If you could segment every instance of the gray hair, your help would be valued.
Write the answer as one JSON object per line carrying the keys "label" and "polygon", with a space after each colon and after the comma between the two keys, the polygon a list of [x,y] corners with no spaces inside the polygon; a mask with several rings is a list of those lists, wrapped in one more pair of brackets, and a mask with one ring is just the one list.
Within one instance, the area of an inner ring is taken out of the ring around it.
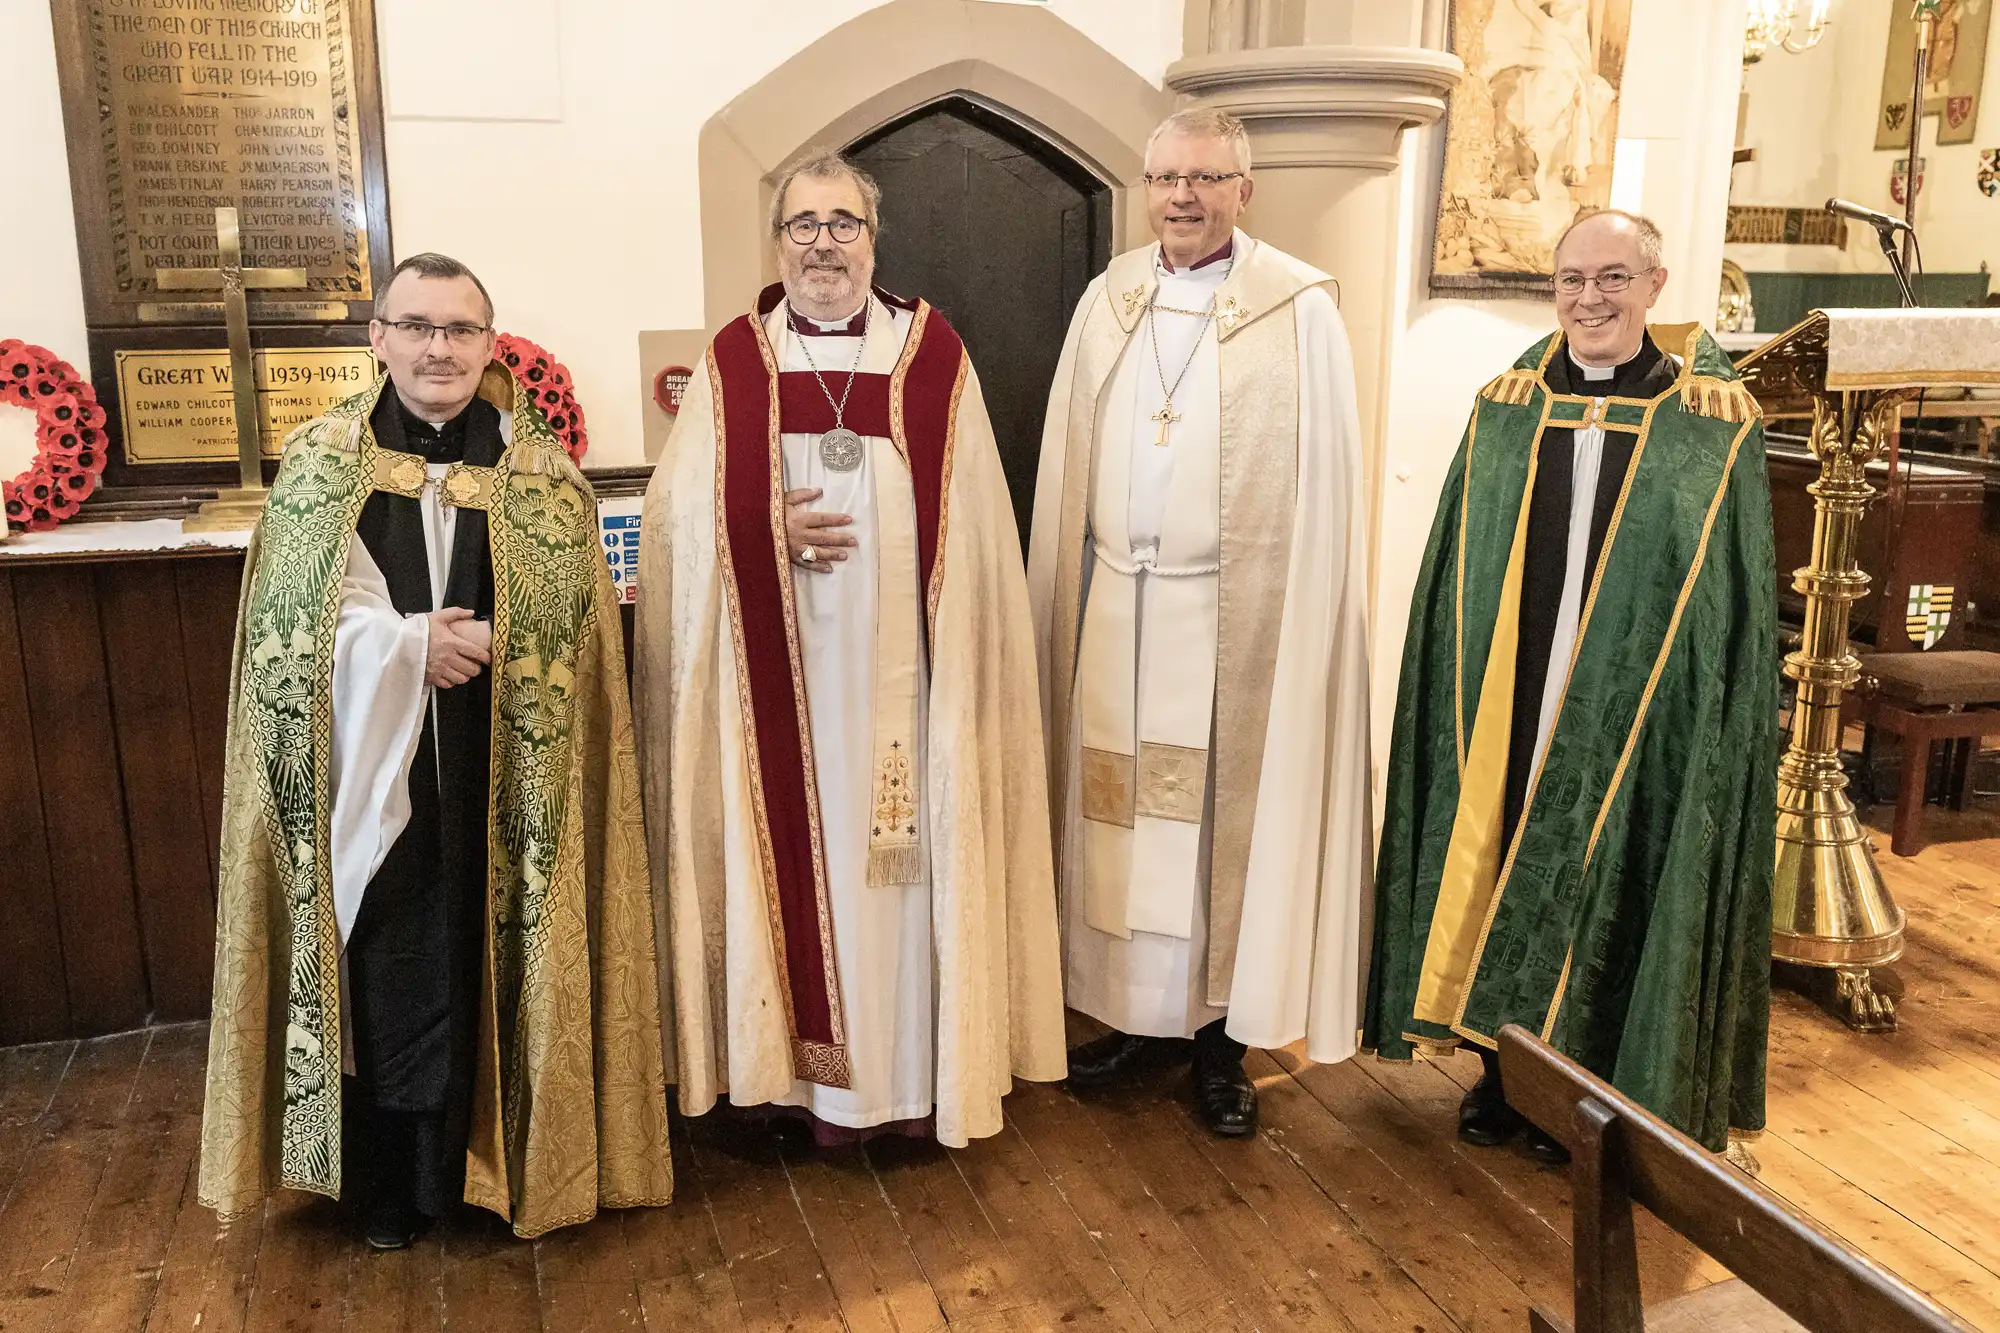
{"label": "gray hair", "polygon": [[373,313],[374,319],[386,321],[389,317],[388,297],[397,279],[408,271],[415,271],[420,277],[440,279],[462,277],[470,280],[479,291],[485,306],[485,321],[490,327],[494,319],[494,307],[490,295],[482,282],[472,270],[460,261],[437,252],[423,252],[401,260],[395,267],[389,279],[376,294]]}
{"label": "gray hair", "polygon": [[881,233],[879,213],[881,189],[872,176],[836,150],[817,147],[786,169],[776,182],[769,208],[769,231],[774,236],[778,234],[785,220],[784,211],[785,199],[791,184],[801,177],[815,179],[846,179],[852,181],[862,197],[865,221],[872,235],[879,241]]}
{"label": "gray hair", "polygon": [[1581,212],[1563,231],[1556,242],[1555,253],[1559,253],[1563,243],[1574,230],[1590,220],[1606,217],[1621,219],[1631,224],[1636,231],[1642,264],[1647,268],[1658,268],[1663,262],[1664,244],[1662,231],[1654,221],[1642,215],[1620,209],[1600,208]]}
{"label": "gray hair", "polygon": [[1150,134],[1145,147],[1145,157],[1148,163],[1154,143],[1160,138],[1169,135],[1215,138],[1227,142],[1233,152],[1238,170],[1248,176],[1252,166],[1252,150],[1245,123],[1233,114],[1212,108],[1190,107],[1175,112],[1160,123]]}

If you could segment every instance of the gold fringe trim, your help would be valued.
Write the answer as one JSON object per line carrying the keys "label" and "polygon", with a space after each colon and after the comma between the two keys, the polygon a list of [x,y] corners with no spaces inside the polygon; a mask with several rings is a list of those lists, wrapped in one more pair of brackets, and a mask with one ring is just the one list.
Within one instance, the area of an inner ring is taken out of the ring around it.
{"label": "gold fringe trim", "polygon": [[1710,377],[1690,376],[1681,392],[1687,410],[1699,415],[1738,425],[1761,418],[1762,408],[1748,388],[1741,383],[1718,380]]}
{"label": "gold fringe trim", "polygon": [[868,855],[867,882],[870,887],[889,887],[916,884],[922,881],[924,869],[920,843],[873,846]]}
{"label": "gold fringe trim", "polygon": [[1506,371],[1482,388],[1479,396],[1488,400],[1508,405],[1525,406],[1529,404],[1533,394],[1540,386],[1540,376],[1536,371],[1516,368]]}

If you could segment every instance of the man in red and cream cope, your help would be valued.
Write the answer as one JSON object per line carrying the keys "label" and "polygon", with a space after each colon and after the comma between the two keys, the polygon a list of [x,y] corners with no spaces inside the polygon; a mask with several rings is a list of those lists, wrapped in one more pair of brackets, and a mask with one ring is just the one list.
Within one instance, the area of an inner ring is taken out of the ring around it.
{"label": "man in red and cream cope", "polygon": [[1207,1127],[1225,1137],[1255,1132],[1257,1096],[1241,1065],[1246,1045],[1276,1048],[1305,1037],[1313,1060],[1338,1061],[1355,1051],[1370,885],[1365,518],[1351,353],[1330,277],[1235,228],[1252,195],[1250,144],[1240,121],[1226,114],[1191,108],[1164,121],[1148,144],[1144,187],[1157,243],[1119,256],[1086,291],[1071,324],[1047,410],[1028,565],[1050,746],[1069,1004],[1116,1031],[1070,1055],[1071,1084],[1093,1086],[1162,1064],[1193,1062],[1196,1104]]}
{"label": "man in red and cream cope", "polygon": [[723,1095],[737,1105],[773,1104],[809,1116],[822,1143],[880,1131],[925,1132],[954,1147],[1001,1129],[1001,1100],[1014,1078],[1053,1081],[1065,1073],[1056,911],[1036,677],[1017,527],[977,378],[959,338],[936,309],[871,289],[880,191],[867,175],[830,152],[798,164],[778,183],[769,230],[783,280],[718,335],[695,374],[644,504],[635,681],[647,823],[661,922],[668,1064],[686,1114],[706,1113]]}

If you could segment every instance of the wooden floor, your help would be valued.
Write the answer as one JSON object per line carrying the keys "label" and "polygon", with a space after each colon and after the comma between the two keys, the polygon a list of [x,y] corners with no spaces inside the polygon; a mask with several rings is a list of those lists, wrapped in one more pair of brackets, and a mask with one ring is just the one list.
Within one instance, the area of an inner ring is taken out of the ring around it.
{"label": "wooden floor", "polygon": [[[1010,1097],[1006,1132],[960,1153],[904,1142],[826,1153],[720,1117],[675,1126],[680,1199],[671,1209],[612,1214],[530,1245],[477,1215],[452,1223],[407,1252],[376,1256],[353,1243],[334,1204],[289,1194],[226,1230],[193,1201],[205,1029],[180,1025],[86,1042],[0,1050],[0,1329],[8,1333],[468,1330],[1086,1330],[1337,1329],[1521,1333],[1531,1300],[1567,1307],[1569,1206],[1566,1179],[1512,1149],[1466,1149],[1453,1136],[1455,1105],[1477,1064],[1311,1066],[1286,1053],[1251,1056],[1263,1097],[1264,1131],[1251,1142],[1218,1143],[1192,1124],[1175,1078],[1088,1102],[1043,1086]],[[1881,860],[1909,920],[1909,953],[1897,969],[1903,1027],[1892,1036],[1858,1037],[1796,996],[1779,994],[1772,1026],[1770,1132],[1754,1146],[1768,1186],[1975,1325],[2000,1332],[2000,816],[1931,814],[1934,845],[1915,861]],[[1646,1219],[1641,1245],[1649,1298],[1712,1281],[1721,1270]]]}

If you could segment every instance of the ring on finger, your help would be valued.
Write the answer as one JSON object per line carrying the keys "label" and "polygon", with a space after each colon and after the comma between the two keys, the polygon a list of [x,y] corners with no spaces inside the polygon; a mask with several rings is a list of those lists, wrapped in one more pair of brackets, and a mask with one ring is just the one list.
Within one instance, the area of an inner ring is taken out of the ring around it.
{"label": "ring on finger", "polygon": [[818,558],[818,551],[815,546],[808,544],[803,546],[799,558],[801,562],[808,563],[815,562]]}

